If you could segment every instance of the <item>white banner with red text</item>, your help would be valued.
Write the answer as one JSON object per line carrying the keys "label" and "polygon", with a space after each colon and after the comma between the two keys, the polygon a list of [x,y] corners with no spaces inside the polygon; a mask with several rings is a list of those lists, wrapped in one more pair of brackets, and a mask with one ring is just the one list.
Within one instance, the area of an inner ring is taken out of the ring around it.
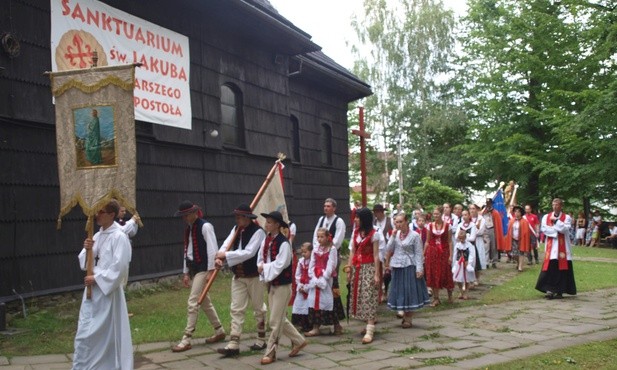
{"label": "white banner with red text", "polygon": [[88,68],[93,65],[93,58],[97,59],[98,67],[142,63],[141,68],[136,68],[134,96],[135,119],[143,121],[186,129],[191,129],[191,105],[189,81],[190,66],[189,39],[185,36],[144,20],[95,0],[51,0],[51,38],[52,72]]}

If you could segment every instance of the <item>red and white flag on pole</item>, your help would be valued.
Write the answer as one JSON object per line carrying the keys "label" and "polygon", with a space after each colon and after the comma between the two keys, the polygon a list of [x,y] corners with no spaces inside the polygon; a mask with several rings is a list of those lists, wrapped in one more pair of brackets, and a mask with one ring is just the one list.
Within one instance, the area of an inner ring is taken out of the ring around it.
{"label": "red and white flag on pole", "polygon": [[276,167],[274,175],[257,204],[253,208],[253,213],[259,216],[258,217],[257,221],[262,228],[265,224],[265,218],[261,216],[261,213],[269,213],[273,211],[279,211],[282,215],[284,220],[287,222],[289,221],[288,213],[285,200],[284,191],[283,172],[284,166],[280,161]]}

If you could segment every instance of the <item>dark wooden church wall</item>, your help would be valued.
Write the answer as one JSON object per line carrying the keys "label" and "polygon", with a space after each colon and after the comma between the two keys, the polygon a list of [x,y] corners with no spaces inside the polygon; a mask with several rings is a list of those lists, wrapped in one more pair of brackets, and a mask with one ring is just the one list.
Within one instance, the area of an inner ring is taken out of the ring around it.
{"label": "dark wooden church wall", "polygon": [[[291,153],[289,114],[298,116],[301,132],[301,160],[297,162],[286,161],[285,187],[290,213],[298,225],[302,238],[307,240],[322,209],[323,198],[331,196],[339,201],[339,214],[348,213],[346,126],[346,103],[334,95],[324,94],[320,87],[288,80],[286,63],[277,64],[274,58],[276,51],[234,31],[233,25],[223,25],[210,14],[174,8],[175,2],[153,1],[145,8],[141,2],[105,1],[113,6],[190,37],[191,59],[190,83],[193,114],[193,130],[185,130],[137,121],[137,205],[145,226],[134,239],[130,278],[135,279],[178,272],[182,265],[182,221],[172,216],[181,200],[188,199],[202,206],[207,218],[214,226],[219,242],[227,236],[233,224],[232,210],[240,203],[250,203],[272,165],[278,152]],[[56,231],[56,220],[59,210],[59,192],[55,139],[55,118],[48,77],[41,74],[51,69],[49,42],[49,1],[10,0],[11,12],[6,12],[5,2],[0,7],[0,31],[10,30],[19,37],[22,55],[13,59],[0,52],[0,65],[7,70],[0,72],[0,298],[13,295],[12,288],[21,293],[39,294],[79,287],[83,278],[76,259],[85,236],[85,219],[78,207],[65,217],[60,231]],[[224,83],[234,83],[243,92],[246,141],[246,149],[224,147],[220,138],[209,136],[212,129],[220,130],[220,86]],[[321,165],[321,126],[323,122],[331,124],[333,135],[333,166]]]}
{"label": "dark wooden church wall", "polygon": [[[349,194],[347,134],[347,102],[335,94],[325,95],[320,87],[313,84],[291,80],[290,85],[290,113],[298,119],[300,131],[300,162],[293,164],[294,170],[293,192],[294,196],[292,202],[294,210],[290,211],[295,218],[298,229],[298,242],[311,240],[313,231],[318,218],[323,214],[323,201],[330,196],[337,201],[337,212],[349,227],[348,217],[350,210],[348,202]],[[333,161],[332,165],[323,164],[321,155],[322,123],[329,124],[332,129],[332,151]]]}

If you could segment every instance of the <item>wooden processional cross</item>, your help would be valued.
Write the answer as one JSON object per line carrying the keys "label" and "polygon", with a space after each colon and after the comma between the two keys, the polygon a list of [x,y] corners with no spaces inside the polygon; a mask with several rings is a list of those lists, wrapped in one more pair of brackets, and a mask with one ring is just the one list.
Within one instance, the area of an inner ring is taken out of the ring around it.
{"label": "wooden processional cross", "polygon": [[362,204],[363,208],[367,206],[367,192],[366,169],[366,139],[371,137],[370,133],[365,131],[364,122],[364,108],[359,106],[359,130],[352,130],[352,134],[356,135],[360,137],[360,156],[361,178],[361,184]]}

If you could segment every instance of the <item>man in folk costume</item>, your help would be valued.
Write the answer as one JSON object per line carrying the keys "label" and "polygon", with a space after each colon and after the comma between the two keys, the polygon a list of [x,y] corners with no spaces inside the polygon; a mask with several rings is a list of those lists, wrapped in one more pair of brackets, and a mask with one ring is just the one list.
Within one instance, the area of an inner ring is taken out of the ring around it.
{"label": "man in folk costume", "polygon": [[492,264],[492,268],[496,268],[496,263],[498,260],[498,251],[503,250],[505,243],[502,228],[502,218],[498,211],[493,208],[493,202],[491,198],[487,198],[486,203],[486,207],[483,212],[482,217],[484,218],[486,231],[484,235],[484,244],[486,253],[488,254],[487,259],[487,268]]}
{"label": "man in folk costume", "polygon": [[[265,238],[265,233],[253,220],[258,217],[252,213],[250,206],[241,203],[233,212],[235,216],[236,225],[232,229],[228,237],[223,243],[216,256],[216,264],[219,269],[225,261],[234,274],[231,285],[231,326],[230,341],[224,348],[220,348],[216,351],[226,357],[239,355],[239,342],[247,308],[250,304],[253,309],[258,331],[258,341],[251,346],[251,350],[265,350],[265,329],[266,307],[264,301],[265,285],[260,279],[257,270],[257,254],[261,245]],[[236,234],[236,230],[240,230],[235,239],[231,248],[227,249]]]}
{"label": "man in folk costume", "polygon": [[[185,287],[191,287],[188,303],[187,316],[187,323],[182,340],[176,346],[172,347],[172,352],[182,352],[192,348],[191,339],[196,327],[199,311],[198,299],[215,267],[215,259],[218,248],[216,236],[212,225],[208,222],[201,218],[201,209],[190,201],[183,201],[174,216],[179,217],[187,224],[184,234],[184,252],[183,283]],[[208,295],[206,295],[201,307],[215,331],[214,335],[206,339],[206,344],[214,343],[224,340],[226,335],[215,309]],[[190,283],[192,278],[192,286]]]}
{"label": "man in folk costume", "polygon": [[558,298],[562,298],[563,293],[572,295],[576,295],[576,288],[573,271],[571,247],[569,235],[571,224],[571,217],[562,211],[563,201],[559,198],[555,198],[552,202],[553,211],[547,214],[542,218],[541,229],[546,238],[546,248],[543,266],[536,285],[536,289],[545,293],[545,298],[549,299]]}
{"label": "man in folk costume", "polygon": [[260,279],[268,284],[269,325],[271,330],[270,336],[267,342],[266,351],[261,361],[262,366],[276,362],[276,352],[281,334],[286,336],[291,340],[292,348],[289,357],[295,357],[309,343],[287,319],[287,304],[291,296],[291,283],[293,278],[292,265],[292,249],[287,239],[280,231],[281,227],[288,227],[280,212],[274,211],[268,214],[264,213],[260,214],[266,218],[265,228],[267,235],[258,252],[257,266]]}
{"label": "man in folk costume", "polygon": [[[315,249],[319,247],[319,243],[317,239],[317,233],[319,229],[323,227],[329,230],[329,232],[332,238],[332,242],[337,251],[337,262],[336,273],[333,277],[333,284],[332,286],[334,298],[334,311],[340,321],[346,318],[340,295],[340,291],[338,273],[340,265],[340,250],[345,236],[346,226],[342,218],[336,215],[337,201],[331,198],[327,198],[324,202],[323,211],[324,209],[324,216],[320,217],[314,230],[313,239],[313,248]],[[334,335],[340,335],[343,333],[343,327],[339,324],[334,327]]]}
{"label": "man in folk costume", "polygon": [[527,254],[531,248],[531,227],[528,221],[523,217],[524,209],[520,206],[513,206],[513,218],[509,224],[508,231],[506,238],[506,250],[510,252],[512,257],[517,264],[517,270],[522,273],[523,269],[523,264]]}
{"label": "man in folk costume", "polygon": [[319,228],[323,227],[327,228],[332,236],[332,241],[335,248],[340,251],[340,248],[344,240],[346,227],[344,220],[336,215],[337,202],[331,198],[327,198],[324,202],[324,216],[321,216],[314,230],[313,239],[313,244],[314,248],[319,246],[317,239],[317,232]]}
{"label": "man in folk costume", "polygon": [[129,264],[131,257],[131,246],[128,237],[114,220],[119,211],[119,205],[116,200],[112,200],[96,214],[96,222],[102,228],[90,239],[85,239],[84,247],[78,257],[82,270],[86,270],[86,250],[91,249],[96,262],[93,269],[93,275],[85,275],[84,282],[86,287],[91,286],[91,299],[87,299],[85,290],[82,301],[77,332],[75,338],[75,350],[73,358],[73,370],[90,369],[116,369],[129,370],[133,369],[133,352],[127,307],[124,294],[123,283],[128,277]]}

